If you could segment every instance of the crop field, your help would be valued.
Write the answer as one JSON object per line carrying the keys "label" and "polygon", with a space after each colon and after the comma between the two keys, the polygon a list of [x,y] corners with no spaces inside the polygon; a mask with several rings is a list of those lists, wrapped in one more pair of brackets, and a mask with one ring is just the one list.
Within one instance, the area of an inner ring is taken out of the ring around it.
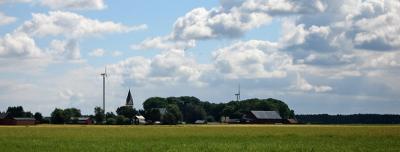
{"label": "crop field", "polygon": [[69,125],[40,125],[36,126],[0,126],[0,151],[4,152],[47,151],[93,151],[97,152],[106,151],[214,151],[316,151],[338,152],[347,151],[391,151],[396,152],[400,151],[400,126],[396,125],[287,125],[189,125],[167,126],[91,126]]}

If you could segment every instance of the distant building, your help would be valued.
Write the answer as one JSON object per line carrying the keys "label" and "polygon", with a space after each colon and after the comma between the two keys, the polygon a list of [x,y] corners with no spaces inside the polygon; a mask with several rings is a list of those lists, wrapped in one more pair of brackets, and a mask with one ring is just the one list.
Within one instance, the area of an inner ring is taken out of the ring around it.
{"label": "distant building", "polygon": [[128,96],[127,94],[126,102],[125,106],[133,107],[133,100],[130,89],[129,88]]}
{"label": "distant building", "polygon": [[73,117],[72,116],[71,121],[70,123],[72,124],[76,124],[89,125],[93,124],[93,120],[89,117]]}
{"label": "distant building", "polygon": [[193,123],[198,124],[207,124],[207,121],[205,120],[197,120]]}
{"label": "distant building", "polygon": [[0,113],[0,125],[35,125],[36,123],[36,119],[32,118],[11,118],[6,116],[9,114],[5,113]]}
{"label": "distant building", "polygon": [[134,123],[137,125],[142,124],[146,124],[145,117],[144,117],[140,115],[136,115],[134,118]]}
{"label": "distant building", "polygon": [[278,123],[282,123],[286,122],[282,118],[277,111],[250,111],[250,114],[246,116],[246,122],[253,123],[261,123],[270,124]]}

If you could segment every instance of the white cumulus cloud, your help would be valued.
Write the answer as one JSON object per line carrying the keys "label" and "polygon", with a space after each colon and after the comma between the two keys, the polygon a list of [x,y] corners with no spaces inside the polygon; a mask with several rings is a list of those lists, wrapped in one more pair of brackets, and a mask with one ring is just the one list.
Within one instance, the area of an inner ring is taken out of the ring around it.
{"label": "white cumulus cloud", "polygon": [[41,3],[41,5],[46,6],[52,9],[57,9],[76,10],[101,10],[107,8],[107,6],[104,2],[104,0],[43,0],[39,3]]}

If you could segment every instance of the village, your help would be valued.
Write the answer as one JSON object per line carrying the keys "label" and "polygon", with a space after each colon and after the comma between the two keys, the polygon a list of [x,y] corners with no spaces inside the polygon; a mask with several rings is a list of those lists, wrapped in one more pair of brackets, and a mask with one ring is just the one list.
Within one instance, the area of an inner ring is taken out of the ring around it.
{"label": "village", "polygon": [[[44,117],[38,112],[34,114],[30,112],[25,112],[22,107],[9,107],[6,112],[0,113],[0,125],[24,125],[47,124],[73,124],[90,125],[94,124],[123,125],[151,125],[166,124],[170,125],[183,124],[246,124],[294,124],[298,123],[294,117],[294,115],[284,102],[273,99],[260,100],[258,99],[252,99],[240,101],[232,101],[226,104],[218,104],[201,101],[194,97],[171,97],[167,98],[153,97],[146,100],[143,104],[144,110],[136,110],[133,105],[133,97],[130,89],[126,98],[125,104],[120,107],[116,110],[116,115],[112,112],[104,113],[104,110],[96,106],[94,115],[81,115],[80,110],[75,108],[60,109],[56,108],[52,113],[50,117]],[[243,106],[238,107],[239,104]]]}

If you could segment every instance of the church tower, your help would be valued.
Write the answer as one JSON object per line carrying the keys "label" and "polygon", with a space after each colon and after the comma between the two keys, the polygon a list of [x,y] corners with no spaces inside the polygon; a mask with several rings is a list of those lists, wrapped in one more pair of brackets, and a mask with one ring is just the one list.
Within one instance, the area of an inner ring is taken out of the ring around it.
{"label": "church tower", "polygon": [[129,90],[126,100],[126,105],[125,106],[133,107],[133,100],[130,89]]}

